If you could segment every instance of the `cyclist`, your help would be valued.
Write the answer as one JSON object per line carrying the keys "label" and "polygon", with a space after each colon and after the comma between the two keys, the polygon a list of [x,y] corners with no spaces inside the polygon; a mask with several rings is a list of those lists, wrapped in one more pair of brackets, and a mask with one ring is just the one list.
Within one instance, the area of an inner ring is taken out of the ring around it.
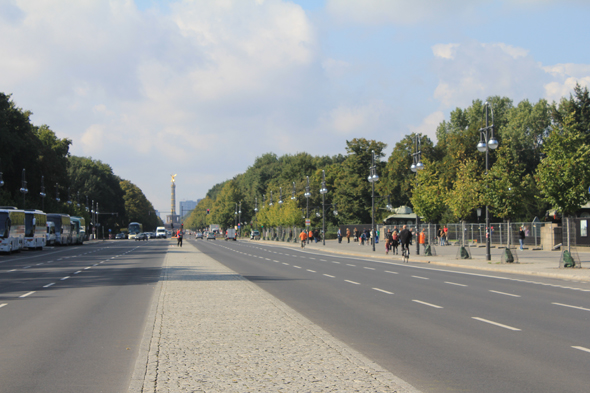
{"label": "cyclist", "polygon": [[399,236],[400,242],[402,249],[402,255],[409,257],[409,245],[411,244],[412,240],[412,233],[411,231],[407,229],[407,225],[404,225],[402,231],[401,231]]}
{"label": "cyclist", "polygon": [[305,230],[302,230],[302,231],[299,236],[301,241],[301,247],[304,248],[307,240],[308,236]]}

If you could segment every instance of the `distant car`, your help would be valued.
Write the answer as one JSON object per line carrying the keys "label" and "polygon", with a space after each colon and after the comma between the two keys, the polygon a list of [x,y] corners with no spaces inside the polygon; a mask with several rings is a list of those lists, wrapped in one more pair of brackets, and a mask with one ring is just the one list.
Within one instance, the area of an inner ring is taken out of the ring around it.
{"label": "distant car", "polygon": [[147,233],[148,238],[151,239],[155,239],[156,237],[156,233],[154,232],[151,232]]}
{"label": "distant car", "polygon": [[253,230],[251,234],[251,240],[260,240],[260,232],[257,230]]}
{"label": "distant car", "polygon": [[206,240],[212,239],[215,240],[215,234],[213,232],[209,232],[207,235]]}
{"label": "distant car", "polygon": [[148,237],[146,233],[139,233],[135,238],[136,241],[140,240],[144,240],[147,241],[148,239]]}
{"label": "distant car", "polygon": [[203,239],[203,233],[201,232],[196,232],[195,239]]}
{"label": "distant car", "polygon": [[124,233],[120,233],[116,235],[115,238],[116,239],[125,239],[125,235]]}

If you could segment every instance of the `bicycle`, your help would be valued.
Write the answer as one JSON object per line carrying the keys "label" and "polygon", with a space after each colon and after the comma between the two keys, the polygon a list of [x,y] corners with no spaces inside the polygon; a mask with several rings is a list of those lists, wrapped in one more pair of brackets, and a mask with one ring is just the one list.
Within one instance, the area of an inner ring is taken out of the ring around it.
{"label": "bicycle", "polygon": [[401,245],[402,249],[402,258],[404,262],[408,263],[409,261],[410,252],[409,248],[409,244],[403,244]]}

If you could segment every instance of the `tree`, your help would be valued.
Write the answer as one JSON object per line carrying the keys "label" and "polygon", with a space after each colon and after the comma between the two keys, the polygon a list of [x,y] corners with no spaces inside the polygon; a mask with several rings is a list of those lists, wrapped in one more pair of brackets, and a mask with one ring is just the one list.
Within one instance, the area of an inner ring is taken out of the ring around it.
{"label": "tree", "polygon": [[543,153],[547,156],[541,162],[537,169],[536,179],[543,198],[549,202],[552,207],[565,214],[573,214],[584,204],[588,201],[588,187],[590,183],[590,147],[585,141],[587,136],[578,130],[578,125],[575,121],[575,116],[571,115],[563,119],[563,127],[554,126],[543,147]]}
{"label": "tree", "polygon": [[155,231],[156,228],[162,224],[161,220],[157,216],[153,207],[153,206],[145,196],[141,189],[134,184],[127,180],[124,180],[119,183],[124,193],[123,197],[125,205],[125,216],[124,223],[133,222],[141,222],[145,231]]}
{"label": "tree", "polygon": [[417,184],[413,189],[411,200],[412,205],[416,214],[424,218],[426,222],[434,222],[439,219],[446,209],[445,198],[446,190],[438,174],[437,168],[434,162],[433,162],[424,157],[423,162],[425,168],[417,173]]}
{"label": "tree", "polygon": [[475,209],[481,205],[480,192],[480,186],[481,176],[476,162],[472,160],[466,160],[460,164],[457,171],[458,177],[453,187],[447,194],[445,200],[447,204],[456,218],[461,221],[465,220],[468,215]]}

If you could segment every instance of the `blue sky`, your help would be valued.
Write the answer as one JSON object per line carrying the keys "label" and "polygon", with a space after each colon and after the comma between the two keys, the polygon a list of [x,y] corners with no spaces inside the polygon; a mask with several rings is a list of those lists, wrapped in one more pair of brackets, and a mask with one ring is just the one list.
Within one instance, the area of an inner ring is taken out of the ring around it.
{"label": "blue sky", "polygon": [[507,96],[515,101],[557,100],[570,94],[575,83],[590,86],[589,18],[590,2],[578,0],[524,0],[502,1],[470,0],[333,0],[317,1],[251,0],[185,1],[163,0],[90,0],[84,1],[0,0],[0,91],[10,94],[18,106],[33,112],[32,122],[49,125],[58,136],[73,139],[72,154],[91,157],[109,163],[117,174],[137,184],[160,211],[169,211],[169,174],[177,173],[177,200],[201,198],[214,184],[244,172],[256,157],[271,151],[279,155],[306,151],[317,156],[345,153],[345,141],[359,136],[388,143],[387,154],[407,134],[418,131],[434,138],[436,126],[455,108],[492,95]]}

